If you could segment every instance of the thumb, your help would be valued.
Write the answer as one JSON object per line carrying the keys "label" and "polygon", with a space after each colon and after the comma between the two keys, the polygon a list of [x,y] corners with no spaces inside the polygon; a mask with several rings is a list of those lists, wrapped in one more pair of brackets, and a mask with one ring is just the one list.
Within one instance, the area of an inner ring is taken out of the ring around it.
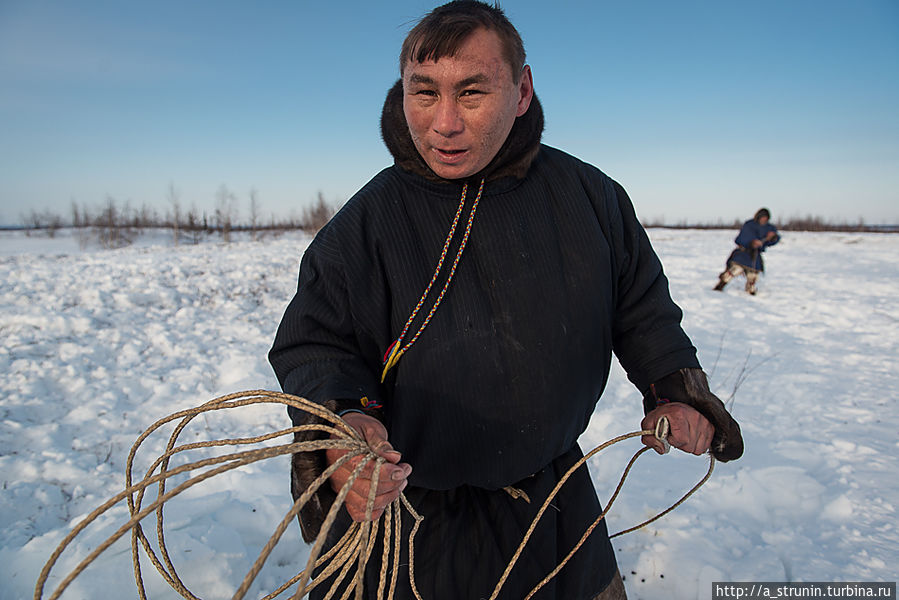
{"label": "thumb", "polygon": [[375,452],[389,462],[396,464],[401,458],[401,453],[395,450],[386,438],[381,438],[376,442],[369,441],[370,445]]}
{"label": "thumb", "polygon": [[394,463],[398,463],[401,458],[401,454],[393,448],[387,437],[387,431],[379,421],[365,427],[361,432],[366,443],[380,456],[389,462]]}

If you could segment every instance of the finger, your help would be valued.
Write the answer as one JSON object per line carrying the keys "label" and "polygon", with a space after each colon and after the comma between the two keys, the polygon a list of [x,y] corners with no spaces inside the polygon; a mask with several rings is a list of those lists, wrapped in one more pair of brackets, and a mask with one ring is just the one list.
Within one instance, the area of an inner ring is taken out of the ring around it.
{"label": "finger", "polygon": [[713,434],[714,430],[702,414],[696,414],[682,420],[679,426],[676,438],[672,441],[672,445],[674,445],[683,451],[696,455],[701,455],[708,449],[711,439],[709,429]]}
{"label": "finger", "polygon": [[705,451],[702,447],[703,439],[704,435],[701,430],[698,423],[690,423],[690,430],[688,439],[686,445],[686,451],[695,455],[700,455]]}
{"label": "finger", "polygon": [[395,450],[392,446],[389,441],[385,439],[381,439],[380,441],[376,442],[372,445],[372,449],[380,456],[389,462],[395,464],[399,462],[401,458],[401,453]]}
{"label": "finger", "polygon": [[666,454],[664,444],[660,441],[653,435],[645,435],[641,437],[642,443],[656,451],[659,454]]}
{"label": "finger", "polygon": [[696,455],[700,455],[708,451],[715,432],[714,426],[709,422],[707,418],[698,412],[691,424],[692,436],[693,444],[692,453]]}
{"label": "finger", "polygon": [[701,441],[694,432],[687,440],[682,450],[686,452],[694,455],[698,455],[702,454],[701,445]]}
{"label": "finger", "polygon": [[[407,485],[408,480],[404,478],[398,480],[394,479],[384,478],[383,475],[378,480],[375,490],[376,495],[381,495],[394,493],[398,496],[399,492]],[[372,481],[370,480],[361,480],[357,479],[354,483],[353,489],[359,492],[367,497]]]}
{"label": "finger", "polygon": [[696,444],[693,434],[691,424],[688,420],[679,415],[675,418],[670,419],[671,425],[671,430],[668,440],[671,445],[685,452],[693,453]]}
{"label": "finger", "polygon": [[[400,485],[394,487],[383,493],[376,493],[374,497],[374,507],[377,509],[384,509],[389,504],[398,498],[407,485],[408,482],[403,481]],[[351,505],[364,509],[368,502],[369,496],[369,490],[367,486],[361,488],[354,486],[348,491],[346,502]]]}
{"label": "finger", "polygon": [[[365,519],[369,498],[368,491],[364,490],[361,494],[354,488],[350,490],[345,499],[345,506],[351,517],[356,521],[361,522],[367,520]],[[403,484],[389,493],[381,494],[376,495],[372,504],[371,520],[377,520],[389,504],[396,500],[407,482],[403,482]]]}
{"label": "finger", "polygon": [[[367,464],[357,476],[356,479],[363,481],[370,481],[374,479],[374,472],[376,468],[380,468],[380,473],[378,478],[380,482],[399,482],[406,479],[411,475],[412,467],[407,463],[401,463],[396,465],[389,463],[381,463],[379,467],[376,461],[372,460]],[[349,461],[337,469],[332,476],[344,480],[348,479],[355,470],[359,462],[356,458]]]}
{"label": "finger", "polygon": [[[352,519],[357,522],[362,522],[366,521],[366,517],[367,499],[364,500],[357,495],[350,493],[345,499],[344,506]],[[371,520],[377,520],[386,508],[386,504],[380,507],[377,503],[373,505],[371,513]]]}
{"label": "finger", "polygon": [[[355,469],[361,461],[368,460],[369,464],[365,467],[365,471],[370,472],[375,461],[365,453],[361,453],[357,452],[354,456],[349,459],[342,464],[338,469],[348,469],[351,471]],[[329,465],[332,465],[344,456],[350,451],[339,449],[328,449],[325,451],[326,461]]]}
{"label": "finger", "polygon": [[384,447],[385,443],[387,448],[392,449],[388,440],[386,429],[378,422],[367,421],[361,424],[359,431],[362,435],[363,439],[371,448],[377,452],[379,448]]}
{"label": "finger", "polygon": [[388,442],[388,434],[386,429],[382,423],[376,419],[367,415],[361,415],[357,413],[350,413],[344,417],[348,424],[352,426],[361,436],[364,441],[380,456],[389,462],[394,463],[398,463],[401,457],[400,453],[393,449],[392,445]]}
{"label": "finger", "polygon": [[[412,469],[410,465],[403,463],[399,465],[394,465],[387,463],[382,463],[379,467],[373,460],[370,464],[366,465],[360,473],[354,478],[354,488],[364,489],[366,494],[374,478],[375,469],[380,468],[377,479],[378,483],[375,491],[380,494],[393,490],[407,481]],[[332,474],[331,479],[336,489],[341,488],[352,476],[355,469],[355,465],[344,465]]]}
{"label": "finger", "polygon": [[[653,435],[643,435],[641,438],[641,442],[654,450],[659,454],[665,454],[664,444]],[[656,411],[654,411],[645,416],[641,422],[641,429],[644,431],[655,431],[657,418],[656,417]]]}

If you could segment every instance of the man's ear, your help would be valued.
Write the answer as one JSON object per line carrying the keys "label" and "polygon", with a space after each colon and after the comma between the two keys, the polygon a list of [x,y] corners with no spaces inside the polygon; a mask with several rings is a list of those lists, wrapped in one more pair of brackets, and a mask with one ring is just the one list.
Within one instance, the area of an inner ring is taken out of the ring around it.
{"label": "man's ear", "polygon": [[519,94],[518,110],[516,116],[519,117],[526,113],[534,96],[534,89],[531,69],[529,65],[524,65],[518,86]]}

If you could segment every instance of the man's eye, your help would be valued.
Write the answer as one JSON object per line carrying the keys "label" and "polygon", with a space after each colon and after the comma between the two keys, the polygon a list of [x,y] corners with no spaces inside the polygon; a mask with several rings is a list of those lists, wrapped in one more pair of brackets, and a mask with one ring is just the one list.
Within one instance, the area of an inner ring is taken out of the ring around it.
{"label": "man's eye", "polygon": [[436,96],[436,92],[432,91],[434,90],[423,89],[416,92],[416,95],[425,96]]}
{"label": "man's eye", "polygon": [[466,96],[474,96],[479,95],[483,93],[481,90],[474,89],[470,89],[468,90],[464,90],[461,94],[461,96],[465,97]]}

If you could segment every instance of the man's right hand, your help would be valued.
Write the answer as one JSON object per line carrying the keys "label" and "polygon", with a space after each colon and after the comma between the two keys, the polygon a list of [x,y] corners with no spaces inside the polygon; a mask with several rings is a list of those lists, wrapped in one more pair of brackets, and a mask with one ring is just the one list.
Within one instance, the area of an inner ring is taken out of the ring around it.
{"label": "man's right hand", "polygon": [[[377,454],[385,460],[381,468],[371,519],[377,520],[389,504],[396,500],[407,485],[412,468],[409,464],[400,462],[401,454],[393,449],[387,438],[387,431],[383,424],[373,417],[359,413],[348,413],[343,416],[344,421],[356,430]],[[364,521],[375,462],[371,461],[364,469],[354,482],[345,500],[345,506],[353,520],[359,522]],[[337,492],[341,490],[363,457],[355,457],[342,465],[330,478],[332,488]],[[344,450],[326,450],[327,463],[331,465],[348,452]]]}

